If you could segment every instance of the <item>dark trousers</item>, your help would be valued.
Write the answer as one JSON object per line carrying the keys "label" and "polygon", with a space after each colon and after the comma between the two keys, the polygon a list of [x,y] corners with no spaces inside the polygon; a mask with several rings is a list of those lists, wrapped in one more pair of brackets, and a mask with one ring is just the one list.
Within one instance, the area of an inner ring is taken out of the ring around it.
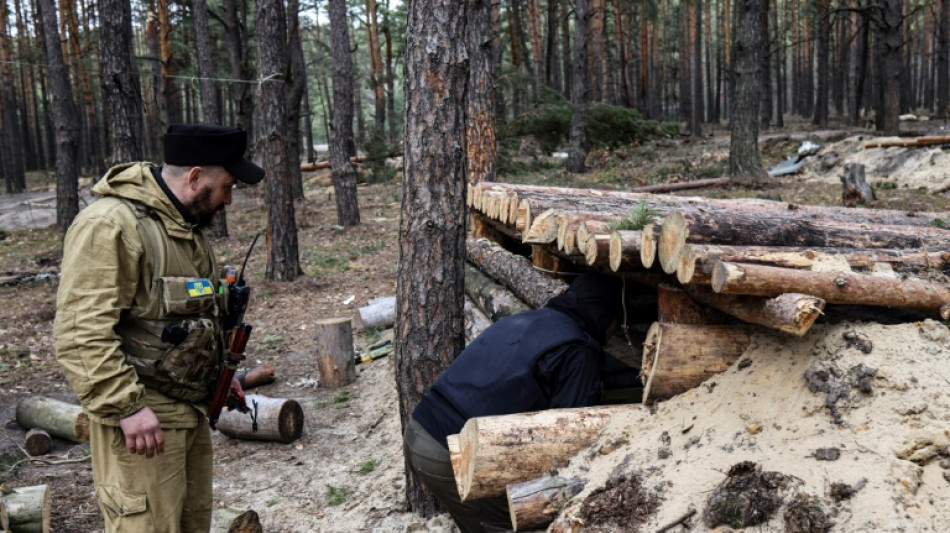
{"label": "dark trousers", "polygon": [[507,531],[512,529],[506,496],[461,502],[453,471],[448,450],[436,440],[415,420],[411,419],[404,433],[404,453],[409,467],[412,471],[438,499],[441,504],[449,511],[462,533],[473,533]]}

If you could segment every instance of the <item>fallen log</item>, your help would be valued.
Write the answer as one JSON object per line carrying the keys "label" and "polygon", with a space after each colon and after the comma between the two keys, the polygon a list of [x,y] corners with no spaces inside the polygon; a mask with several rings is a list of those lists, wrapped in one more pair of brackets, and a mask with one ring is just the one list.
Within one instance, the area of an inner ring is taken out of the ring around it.
{"label": "fallen log", "polygon": [[508,485],[506,491],[511,520],[514,531],[525,531],[543,529],[555,519],[568,501],[583,490],[587,480],[579,477],[565,478],[554,476],[548,476],[532,480]]}
{"label": "fallen log", "polygon": [[470,297],[466,296],[463,305],[465,336],[467,342],[473,340],[492,324],[491,319],[479,308],[477,304],[472,301]]}
{"label": "fallen log", "polygon": [[495,322],[507,316],[532,309],[506,288],[496,282],[469,263],[465,263],[465,293],[490,320],[491,322]]}
{"label": "fallen log", "polygon": [[88,417],[82,410],[81,406],[45,397],[33,396],[19,401],[16,410],[16,423],[25,429],[41,428],[51,435],[78,443],[86,443],[89,438],[89,422]]}
{"label": "fallen log", "polygon": [[254,510],[248,509],[238,509],[231,507],[216,507],[212,512],[212,521],[210,533],[263,533],[263,529],[258,514]]}
{"label": "fallen log", "polygon": [[933,228],[863,224],[828,223],[797,219],[764,219],[744,214],[731,214],[725,217],[721,213],[711,214],[694,211],[690,212],[674,211],[663,219],[657,255],[664,272],[671,273],[675,271],[687,243],[780,246],[903,249],[928,251],[933,250],[944,251],[950,249],[950,231]]}
{"label": "fallen log", "polygon": [[5,530],[18,533],[49,533],[51,529],[51,497],[48,485],[40,485],[16,488],[6,491],[0,491],[0,509],[4,510],[6,516]]}
{"label": "fallen log", "polygon": [[753,295],[770,297],[785,293],[797,293],[813,295],[831,304],[861,305],[923,310],[939,313],[942,307],[950,304],[950,289],[945,284],[928,282],[915,279],[898,279],[862,274],[835,272],[816,272],[758,265],[719,262],[713,267],[712,288],[716,293]]}
{"label": "fallen log", "polygon": [[507,485],[534,479],[555,468],[565,465],[573,455],[592,444],[613,414],[638,407],[634,406],[605,406],[573,409],[556,409],[527,413],[475,418],[468,420],[459,435],[460,452],[458,474],[456,478],[460,496],[463,501],[504,495]]}
{"label": "fallen log", "polygon": [[356,373],[354,357],[354,349],[351,322],[350,318],[331,318],[318,320],[315,324],[315,338],[317,342],[316,357],[320,378],[320,386],[330,388],[338,388],[351,383],[356,380]]}
{"label": "fallen log", "polygon": [[599,267],[605,270],[609,265],[609,251],[610,235],[612,222],[605,220],[581,220],[575,232],[574,244],[579,254],[583,256],[585,263],[589,266]]}
{"label": "fallen log", "polygon": [[792,293],[781,294],[773,298],[739,295],[732,295],[716,293],[708,286],[690,286],[685,288],[686,293],[695,300],[746,322],[760,325],[797,336],[804,336],[824,310],[825,301],[815,296]]}
{"label": "fallen log", "polygon": [[742,354],[750,343],[753,330],[750,326],[681,324],[655,322],[649,329],[644,344],[641,368],[641,378],[644,383],[643,400],[644,404],[673,397],[697,386],[709,378],[728,369]]}
{"label": "fallen log", "polygon": [[676,270],[677,279],[683,284],[696,283],[709,283],[711,279],[707,276],[700,280],[693,280],[696,275],[705,273],[711,275],[711,266],[718,261],[758,264],[789,268],[808,269],[820,264],[843,259],[851,268],[869,270],[880,264],[889,264],[896,271],[918,272],[946,270],[950,268],[950,251],[928,252],[908,250],[805,247],[779,246],[755,246],[700,244],[687,244]]}
{"label": "fallen log", "polygon": [[289,443],[299,438],[302,432],[304,421],[303,411],[298,402],[292,399],[274,398],[253,394],[246,396],[246,403],[251,410],[251,414],[240,413],[236,410],[223,410],[217,423],[217,428],[221,433],[234,438],[249,440],[273,441]]}
{"label": "fallen log", "polygon": [[395,308],[396,300],[395,296],[387,297],[375,298],[369,301],[367,305],[359,309],[360,319],[365,329],[386,329],[392,327],[395,322]]}
{"label": "fallen log", "polygon": [[513,254],[500,246],[485,239],[475,239],[469,238],[466,242],[466,257],[483,272],[509,289],[519,298],[533,308],[539,308],[544,306],[550,298],[559,294],[568,287],[563,281],[553,279],[544,274],[533,269],[530,262],[527,258]]}
{"label": "fallen log", "polygon": [[29,456],[33,457],[43,455],[49,452],[52,447],[52,441],[50,435],[44,430],[39,428],[29,429],[24,438],[23,448]]}
{"label": "fallen log", "polygon": [[888,139],[868,142],[863,145],[864,149],[873,148],[900,147],[909,147],[932,146],[950,144],[950,136],[922,136],[910,139]]}
{"label": "fallen log", "polygon": [[256,367],[239,370],[235,375],[241,385],[242,389],[246,390],[275,382],[275,367],[271,364],[265,363]]}

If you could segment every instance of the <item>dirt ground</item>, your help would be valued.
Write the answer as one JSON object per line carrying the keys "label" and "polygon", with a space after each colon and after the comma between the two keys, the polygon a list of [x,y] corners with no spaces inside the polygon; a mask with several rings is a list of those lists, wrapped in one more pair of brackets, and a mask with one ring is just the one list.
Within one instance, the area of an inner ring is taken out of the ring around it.
{"label": "dirt ground", "polygon": [[[215,432],[215,505],[257,511],[266,532],[453,531],[452,521],[443,515],[428,520],[406,511],[400,429],[391,356],[358,366],[357,382],[338,391],[319,387],[312,325],[320,318],[351,317],[357,350],[381,339],[392,332],[365,331],[357,311],[372,298],[395,295],[398,254],[397,240],[401,190],[399,183],[364,185],[359,190],[362,225],[345,229],[336,226],[335,205],[327,174],[306,175],[306,200],[296,203],[301,264],[307,274],[291,284],[264,281],[265,246],[257,245],[246,270],[254,291],[246,319],[255,326],[249,349],[249,363],[268,362],[276,367],[277,382],[251,391],[265,396],[296,399],[304,410],[304,436],[290,444],[237,440]],[[38,460],[24,460],[18,448],[25,432],[13,420],[17,401],[35,394],[76,402],[54,359],[51,337],[60,250],[58,231],[51,227],[0,227],[0,387],[0,479],[8,487],[48,484],[53,496],[53,532],[84,532],[100,531],[102,524],[93,495],[87,447],[56,439],[53,453]],[[868,164],[868,179],[879,195],[874,207],[950,213],[950,168],[941,149],[910,149],[860,150],[860,139],[838,132],[809,132],[797,134],[775,134],[762,138],[767,166],[791,156],[804,139],[815,139],[823,148],[798,175],[774,179],[756,188],[734,187],[685,191],[689,195],[766,197],[790,202],[833,205],[840,203],[840,166],[857,158]],[[709,137],[698,141],[668,140],[591,156],[596,168],[583,178],[569,175],[554,160],[538,159],[541,170],[503,177],[509,181],[625,189],[652,182],[707,177],[723,170],[729,150],[722,137]],[[214,242],[221,263],[239,264],[255,235],[266,223],[261,190],[239,189],[227,216],[231,237]],[[0,196],[0,214],[10,212],[5,206],[24,203],[25,197]],[[916,171],[901,173],[902,168],[915,164]],[[30,197],[29,208],[35,210],[37,202]]]}

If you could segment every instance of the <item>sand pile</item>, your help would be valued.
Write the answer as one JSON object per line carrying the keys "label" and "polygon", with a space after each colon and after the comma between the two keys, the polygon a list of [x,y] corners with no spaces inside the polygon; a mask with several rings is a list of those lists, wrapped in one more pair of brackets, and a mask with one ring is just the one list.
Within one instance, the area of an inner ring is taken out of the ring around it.
{"label": "sand pile", "polygon": [[[687,393],[655,406],[631,407],[629,415],[613,420],[596,445],[560,472],[562,476],[577,475],[591,480],[556,525],[581,524],[581,502],[595,489],[604,487],[608,480],[637,478],[645,498],[656,497],[655,511],[638,528],[642,531],[655,531],[695,509],[692,531],[706,531],[730,520],[761,519],[757,531],[909,531],[946,531],[950,520],[950,368],[950,329],[936,321],[903,324],[851,323],[815,326],[803,339],[768,333],[758,335],[746,353],[727,371]],[[602,531],[634,531],[634,526],[619,512],[615,521],[605,520]],[[711,512],[710,500],[726,503],[726,517]],[[737,494],[723,496],[721,484],[740,489]],[[740,513],[740,501],[753,507]],[[599,530],[587,520],[585,531]]]}

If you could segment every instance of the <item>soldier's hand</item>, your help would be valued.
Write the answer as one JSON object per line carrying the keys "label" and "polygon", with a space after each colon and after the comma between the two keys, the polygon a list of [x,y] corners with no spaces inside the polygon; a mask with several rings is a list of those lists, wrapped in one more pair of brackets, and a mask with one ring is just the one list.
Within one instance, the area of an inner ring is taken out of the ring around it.
{"label": "soldier's hand", "polygon": [[134,414],[120,420],[120,426],[124,434],[127,448],[129,453],[143,455],[147,458],[151,458],[156,455],[162,455],[164,451],[164,436],[156,416],[147,406]]}

